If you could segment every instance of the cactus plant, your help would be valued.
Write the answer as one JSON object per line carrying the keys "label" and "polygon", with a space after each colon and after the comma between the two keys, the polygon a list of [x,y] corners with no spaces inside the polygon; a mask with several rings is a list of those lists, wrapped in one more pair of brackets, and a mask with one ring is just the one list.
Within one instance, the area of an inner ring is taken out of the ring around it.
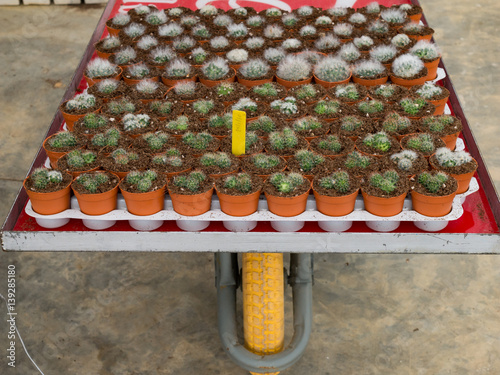
{"label": "cactus plant", "polygon": [[369,179],[369,183],[372,187],[380,189],[384,194],[390,194],[396,190],[398,183],[400,179],[400,175],[394,170],[387,170],[383,174],[379,173],[373,173]]}
{"label": "cactus plant", "polygon": [[346,132],[354,132],[362,127],[363,123],[363,121],[359,118],[355,116],[345,116],[340,119],[340,130]]}
{"label": "cactus plant", "polygon": [[147,96],[153,95],[156,93],[160,94],[163,98],[164,92],[165,91],[159,88],[161,87],[159,83],[153,80],[149,79],[145,79],[136,84],[135,88],[137,92],[144,95],[149,95]]}
{"label": "cactus plant", "polygon": [[174,22],[173,23],[169,23],[165,25],[158,27],[158,36],[163,37],[167,37],[172,38],[177,37],[183,34],[184,30],[184,28],[178,24]]}
{"label": "cactus plant", "polygon": [[141,138],[145,142],[147,146],[147,150],[153,152],[157,152],[163,148],[164,148],[166,144],[170,142],[170,137],[168,134],[161,131],[154,132],[150,132],[143,134]]}
{"label": "cactus plant", "polygon": [[105,173],[101,172],[95,173],[84,173],[78,176],[74,181],[79,184],[84,190],[91,194],[98,193],[99,187],[108,183],[110,180],[109,176]]}
{"label": "cactus plant", "polygon": [[125,13],[117,13],[111,20],[111,24],[116,27],[117,26],[122,27],[130,23],[131,19],[130,15]]}
{"label": "cactus plant", "polygon": [[349,175],[346,171],[338,171],[330,174],[324,177],[319,180],[319,186],[324,189],[329,190],[334,190],[341,194],[347,194],[351,189],[351,183]]}
{"label": "cactus plant", "polygon": [[392,64],[392,70],[393,74],[399,77],[409,79],[417,76],[422,72],[424,68],[424,64],[421,59],[416,56],[409,54],[403,54],[395,59]]}
{"label": "cactus plant", "polygon": [[230,51],[226,54],[227,59],[231,62],[234,63],[239,63],[246,62],[248,59],[249,55],[247,51],[244,49],[238,48]]}
{"label": "cactus plant", "polygon": [[246,22],[248,26],[255,28],[259,28],[263,26],[265,21],[261,16],[256,15],[248,18]]}
{"label": "cactus plant", "polygon": [[313,109],[314,113],[320,116],[325,117],[338,117],[340,114],[341,107],[341,103],[339,101],[333,100],[320,100],[315,104]]}
{"label": "cactus plant", "polygon": [[187,116],[179,116],[174,120],[172,120],[166,123],[165,126],[166,129],[172,131],[178,131],[182,132],[188,130],[189,124],[189,120]]}
{"label": "cactus plant", "polygon": [[284,31],[282,27],[276,24],[272,24],[266,26],[263,31],[263,35],[267,38],[273,40],[281,39],[283,37]]}
{"label": "cactus plant", "polygon": [[155,65],[164,65],[169,62],[173,60],[176,56],[176,54],[170,47],[166,46],[159,46],[159,47],[152,49],[149,54],[149,60]]}
{"label": "cactus plant", "polygon": [[192,104],[192,107],[193,111],[198,113],[202,115],[206,115],[215,108],[215,103],[213,100],[207,99],[209,100],[199,99]]}
{"label": "cactus plant", "polygon": [[330,34],[326,34],[315,41],[314,45],[317,50],[322,51],[333,50],[337,48],[341,45],[340,41],[337,37]]}
{"label": "cactus plant", "polygon": [[192,38],[188,36],[183,36],[185,37],[179,37],[173,40],[172,44],[173,48],[177,51],[184,52],[182,53],[188,52],[193,49],[196,45],[196,41]]}
{"label": "cactus plant", "polygon": [[212,35],[212,34],[208,28],[204,25],[202,24],[198,24],[191,29],[191,33],[193,36],[203,40],[210,38]]}
{"label": "cactus plant", "polygon": [[348,19],[348,23],[349,22],[359,27],[360,26],[367,22],[367,17],[361,13],[355,12],[357,13],[353,13]]}
{"label": "cactus plant", "polygon": [[199,170],[195,170],[187,174],[174,177],[173,181],[173,185],[178,187],[182,189],[187,189],[192,193],[199,192],[203,186],[203,183],[207,181],[209,177]]}
{"label": "cactus plant", "polygon": [[195,82],[189,81],[184,82],[183,80],[175,85],[173,89],[175,93],[176,94],[182,96],[192,96],[196,93],[196,89],[197,87]]}
{"label": "cactus plant", "polygon": [[372,22],[367,26],[367,30],[372,34],[376,36],[381,36],[389,32],[389,27],[387,23],[383,21],[377,19]]}
{"label": "cactus plant", "polygon": [[285,127],[282,131],[278,131],[272,132],[269,136],[269,144],[272,150],[278,151],[282,151],[286,149],[291,149],[297,146],[299,142],[297,136],[293,130],[287,127]]}
{"label": "cactus plant", "polygon": [[372,161],[369,156],[362,155],[362,154],[357,151],[352,151],[352,152],[348,154],[345,160],[344,165],[346,168],[351,169],[365,169],[372,165]]}
{"label": "cactus plant", "polygon": [[469,153],[463,150],[459,151],[453,151],[445,147],[439,147],[435,153],[435,157],[438,163],[442,167],[458,167],[469,163],[474,160]]}
{"label": "cactus plant", "polygon": [[312,151],[305,149],[301,149],[296,152],[293,158],[297,161],[300,168],[303,172],[311,172],[315,168],[325,161],[325,157]]}
{"label": "cactus plant", "polygon": [[242,23],[238,23],[240,24],[231,24],[227,26],[227,35],[231,38],[237,39],[241,39],[247,36],[248,32],[248,28]]}
{"label": "cactus plant", "polygon": [[282,100],[280,99],[273,101],[270,105],[271,109],[275,110],[284,115],[292,116],[298,113],[299,109],[298,105],[297,104],[297,100],[293,97],[287,97]]}
{"label": "cactus plant", "polygon": [[263,135],[267,135],[275,131],[276,131],[277,127],[275,122],[273,119],[268,116],[262,116],[257,119],[247,124],[247,129],[250,131],[255,131],[259,132],[259,134]]}
{"label": "cactus plant", "polygon": [[368,79],[375,79],[383,75],[387,76],[386,68],[377,60],[365,60],[359,62],[354,65],[353,70],[353,74],[357,77]]}
{"label": "cactus plant", "polygon": [[358,37],[353,39],[353,44],[359,49],[363,49],[365,50],[370,48],[374,45],[374,41],[371,37],[364,35],[360,37]]}
{"label": "cactus plant", "polygon": [[402,151],[394,154],[390,156],[390,160],[397,165],[398,169],[399,169],[406,172],[410,171],[413,166],[413,162],[417,160],[418,159],[418,155],[415,151],[411,150],[404,150]]}
{"label": "cactus plant", "polygon": [[381,11],[380,16],[383,20],[392,25],[400,25],[404,23],[407,19],[407,16],[405,12],[398,9],[392,8],[391,8]]}
{"label": "cactus plant", "polygon": [[149,76],[152,72],[150,68],[144,63],[138,63],[140,64],[133,65],[128,67],[126,71],[127,75],[128,75],[134,79],[143,79]]}
{"label": "cactus plant", "polygon": [[109,77],[117,74],[117,66],[113,64],[107,60],[100,58],[95,58],[88,63],[85,71],[85,75],[90,78],[94,79],[99,78]]}
{"label": "cactus plant", "polygon": [[[421,121],[422,124],[425,129],[432,133],[445,133],[446,128],[455,123],[455,118],[450,115],[443,115],[439,116],[427,116],[422,118]],[[461,126],[457,128],[453,128],[451,131],[456,132],[460,131]]]}
{"label": "cactus plant", "polygon": [[351,42],[352,43],[344,44],[339,50],[337,56],[341,59],[349,63],[352,63],[357,60],[361,57],[361,53],[357,47]]}
{"label": "cactus plant", "polygon": [[137,38],[143,35],[146,31],[146,26],[141,24],[136,23],[132,23],[123,29],[124,34],[128,37],[132,39]]}
{"label": "cactus plant", "polygon": [[78,145],[77,139],[73,133],[68,131],[64,131],[62,132],[56,133],[55,135],[49,138],[47,142],[50,147],[56,149],[70,148],[74,147]]}
{"label": "cactus plant", "polygon": [[79,123],[84,128],[95,131],[103,128],[108,126],[109,121],[108,120],[105,116],[94,113],[87,113],[79,122]]}
{"label": "cactus plant", "polygon": [[433,152],[435,148],[434,140],[432,135],[425,133],[421,133],[415,136],[411,136],[407,139],[405,147],[411,149],[419,151],[425,154],[429,154]]}
{"label": "cactus plant", "polygon": [[107,147],[114,147],[118,146],[120,138],[120,133],[118,129],[113,127],[109,129],[103,133],[99,133],[92,137],[91,141],[91,145],[102,148]]}
{"label": "cactus plant", "polygon": [[114,63],[121,65],[127,65],[132,61],[134,61],[137,57],[137,52],[130,46],[126,46],[113,55],[113,59]]}
{"label": "cactus plant", "polygon": [[405,34],[396,34],[391,40],[391,44],[399,48],[404,48],[410,45],[412,41],[410,37]]}
{"label": "cactus plant", "polygon": [[320,140],[317,144],[317,148],[321,150],[324,153],[326,153],[331,154],[333,151],[333,154],[337,154],[341,152],[343,147],[340,139],[337,135],[331,134]]}
{"label": "cactus plant", "polygon": [[411,121],[408,117],[402,116],[395,112],[391,112],[387,114],[382,123],[382,129],[389,133],[404,134],[411,125]]}
{"label": "cactus plant", "polygon": [[259,169],[266,170],[274,169],[283,163],[282,159],[278,156],[276,155],[259,153],[251,156],[250,155],[251,164],[257,168]]}
{"label": "cactus plant", "polygon": [[256,86],[252,87],[252,92],[262,97],[277,97],[279,94],[278,90],[274,84],[269,82]]}
{"label": "cactus plant", "polygon": [[231,190],[237,191],[239,193],[245,194],[252,191],[252,179],[250,175],[246,173],[237,173],[239,174],[229,176],[225,178],[223,184],[224,188]]}
{"label": "cactus plant", "polygon": [[334,24],[333,30],[334,34],[335,34],[341,38],[346,39],[350,39],[354,31],[354,29],[353,25],[346,23],[339,23],[335,25]]}
{"label": "cactus plant", "polygon": [[301,174],[292,172],[286,173],[281,172],[279,173],[275,173],[270,176],[269,179],[270,184],[280,193],[287,194],[292,194],[295,192],[307,181]]}
{"label": "cactus plant", "polygon": [[219,14],[221,15],[216,16],[213,21],[213,24],[219,27],[226,27],[233,23],[233,22],[230,16],[223,14]]}
{"label": "cactus plant", "polygon": [[282,23],[287,27],[294,27],[299,23],[299,19],[296,15],[292,13],[289,13],[282,16]]}
{"label": "cactus plant", "polygon": [[218,9],[214,6],[209,4],[203,6],[199,9],[199,13],[204,16],[214,16],[218,14]]}
{"label": "cactus plant", "polygon": [[438,192],[445,184],[448,181],[449,177],[446,173],[442,172],[430,173],[432,172],[424,172],[419,175],[417,179],[418,183],[424,187],[426,191],[432,194],[437,194]]}
{"label": "cactus plant", "polygon": [[126,189],[131,189],[135,188],[138,192],[143,193],[151,191],[155,188],[154,181],[158,181],[159,177],[156,171],[150,169],[143,171],[132,171],[127,174],[124,181],[129,185]]}
{"label": "cactus plant", "polygon": [[202,48],[200,47],[196,47],[198,48],[193,49],[191,53],[191,58],[194,64],[196,65],[200,65],[206,62],[207,58],[209,57],[209,53]]}
{"label": "cactus plant", "polygon": [[215,92],[218,97],[226,97],[236,92],[236,87],[234,83],[226,82],[222,82],[214,88]]}
{"label": "cactus plant", "polygon": [[262,59],[257,58],[250,60],[246,63],[242,65],[238,71],[245,79],[254,80],[262,79],[268,76],[270,70],[270,66]]}
{"label": "cactus plant", "polygon": [[315,21],[315,25],[318,26],[329,26],[333,24],[333,22],[331,18],[325,15],[321,16],[319,16]]}
{"label": "cactus plant", "polygon": [[222,152],[215,152],[211,153],[206,153],[201,156],[199,160],[200,167],[207,168],[214,167],[222,170],[226,170],[232,166],[233,162],[231,158],[228,153]]}
{"label": "cactus plant", "polygon": [[136,111],[136,106],[130,99],[124,98],[122,98],[117,100],[111,101],[107,103],[105,112],[109,113],[111,115],[115,116],[119,116],[125,113],[131,113]]}
{"label": "cactus plant", "polygon": [[182,17],[181,17],[180,21],[179,21],[181,25],[189,27],[192,27],[196,25],[200,22],[200,18],[194,15],[186,15]]}
{"label": "cactus plant", "polygon": [[239,110],[251,113],[253,113],[257,112],[258,108],[258,104],[254,101],[252,99],[248,98],[245,97],[238,100],[239,101],[231,106],[232,110]]}
{"label": "cactus plant", "polygon": [[150,35],[145,35],[138,40],[136,44],[136,47],[141,50],[146,51],[151,49],[159,45],[159,41],[154,37]]}
{"label": "cactus plant", "polygon": [[265,13],[266,17],[280,17],[282,16],[282,12],[280,9],[273,7],[266,9]]}
{"label": "cactus plant", "polygon": [[[304,38],[305,37],[310,37],[315,36],[317,35],[317,31],[315,27],[311,25],[305,25],[307,26],[303,26],[299,31],[299,35]],[[330,18],[326,17],[327,18],[329,19]]]}
{"label": "cactus plant", "polygon": [[440,86],[432,82],[426,82],[414,92],[424,99],[429,100],[439,97],[442,93],[444,89]]}
{"label": "cactus plant", "polygon": [[299,16],[303,17],[307,17],[313,15],[314,11],[314,8],[310,6],[302,6],[298,8],[297,8],[296,12]]}
{"label": "cactus plant", "polygon": [[214,137],[206,132],[201,132],[196,134],[191,132],[187,132],[181,139],[183,144],[185,144],[193,149],[201,151],[207,149],[210,144],[214,141]]}
{"label": "cactus plant", "polygon": [[101,49],[106,50],[112,50],[117,48],[121,46],[121,42],[119,38],[115,36],[107,36],[99,42],[99,45]]}
{"label": "cactus plant", "polygon": [[398,102],[399,108],[401,108],[404,112],[405,113],[411,116],[415,116],[421,112],[427,105],[427,103],[424,98],[419,97],[415,98],[405,97]]}
{"label": "cactus plant", "polygon": [[264,51],[264,52],[263,56],[266,61],[273,65],[277,65],[285,58],[286,54],[286,53],[283,49],[279,48],[269,48]]}
{"label": "cactus plant", "polygon": [[[35,169],[29,178],[30,184],[35,190],[42,191],[50,189],[53,190],[59,190],[60,186],[63,181],[63,175],[61,171],[55,170],[50,170],[44,167],[39,168]],[[63,184],[67,186],[67,183]]]}
{"label": "cactus plant", "polygon": [[93,165],[96,160],[97,156],[94,152],[90,151],[83,151],[79,149],[71,151],[67,154],[65,156],[68,167],[74,170],[82,170],[88,167]]}
{"label": "cactus plant", "polygon": [[380,152],[385,152],[389,151],[392,145],[391,140],[387,134],[383,130],[374,134],[370,134],[366,135],[362,141],[363,145],[375,150],[382,151]]}
{"label": "cactus plant", "polygon": [[179,7],[176,7],[168,9],[166,11],[170,17],[177,17],[181,16],[184,12],[184,9],[183,9]]}
{"label": "cactus plant", "polygon": [[299,132],[304,132],[308,133],[312,132],[314,135],[314,130],[319,129],[323,127],[322,123],[315,117],[311,116],[307,116],[299,119],[293,122],[292,126],[294,131]]}
{"label": "cactus plant", "polygon": [[123,127],[124,131],[133,132],[134,130],[147,128],[151,123],[151,119],[149,115],[145,114],[137,114],[127,113],[122,119]]}
{"label": "cactus plant", "polygon": [[299,81],[307,79],[311,77],[312,68],[310,64],[303,58],[299,55],[288,55],[280,62],[277,68],[276,75],[280,78],[284,80],[291,81]]}
{"label": "cactus plant", "polygon": [[380,13],[381,9],[379,3],[375,1],[372,2],[366,5],[365,10],[367,14],[375,14]]}
{"label": "cactus plant", "polygon": [[333,16],[339,17],[343,17],[347,15],[348,13],[348,8],[339,6],[337,6],[327,9],[327,13]]}
{"label": "cactus plant", "polygon": [[300,50],[302,46],[302,42],[298,39],[294,38],[290,38],[285,40],[284,40],[281,45],[281,46],[284,50],[289,51]]}
{"label": "cactus plant", "polygon": [[164,24],[168,21],[168,17],[167,16],[163,11],[159,10],[158,11],[154,11],[150,13],[145,17],[145,21],[149,24],[154,26],[158,26]]}
{"label": "cactus plant", "polygon": [[220,80],[226,76],[231,71],[227,63],[223,58],[219,57],[215,57],[203,65],[201,69],[202,72],[205,77],[210,80]]}
{"label": "cactus plant", "polygon": [[95,107],[97,103],[95,96],[85,93],[78,94],[64,104],[64,109],[68,111],[77,111],[88,110]]}
{"label": "cactus plant", "polygon": [[429,41],[425,40],[419,40],[409,51],[410,53],[425,61],[431,61],[435,60],[441,56],[441,53],[437,45]]}
{"label": "cactus plant", "polygon": [[243,43],[243,44],[247,49],[252,50],[257,50],[261,48],[265,45],[265,39],[261,37],[250,37],[244,42]]}
{"label": "cactus plant", "polygon": [[356,101],[360,99],[360,93],[356,85],[352,83],[347,83],[349,84],[344,84],[335,86],[334,90],[334,94],[336,98],[341,98],[346,99],[352,102],[352,101]]}
{"label": "cactus plant", "polygon": [[379,85],[378,87],[374,89],[374,93],[379,96],[386,98],[390,98],[392,96],[396,93],[396,86],[394,85]]}

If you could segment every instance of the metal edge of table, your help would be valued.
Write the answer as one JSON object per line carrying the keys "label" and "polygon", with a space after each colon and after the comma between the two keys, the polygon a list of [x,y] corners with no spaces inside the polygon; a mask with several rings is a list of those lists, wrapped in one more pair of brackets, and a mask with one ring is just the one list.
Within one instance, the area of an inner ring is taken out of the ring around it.
{"label": "metal edge of table", "polygon": [[[496,234],[407,233],[307,233],[251,232],[247,233],[217,232],[169,232],[167,241],[163,232],[107,232],[104,237],[101,232],[57,232],[57,241],[52,241],[56,234],[50,231],[44,232],[12,231],[16,221],[27,200],[27,196],[22,187],[2,228],[1,244],[3,250],[22,251],[133,251],[152,252],[156,251],[175,252],[216,252],[221,251],[246,252],[254,246],[256,251],[277,252],[318,252],[389,253],[498,253],[500,246],[500,236]],[[450,101],[454,111],[464,122],[464,137],[471,153],[479,163],[478,173],[497,223],[500,224],[500,206],[496,191],[461,106],[448,74],[443,84],[450,90]],[[84,69],[93,54],[93,45],[103,33],[106,22],[117,0],[110,0],[106,6],[70,84],[62,100],[66,100],[74,95],[82,77]],[[58,111],[54,117],[46,136],[58,131],[63,116]],[[41,147],[29,171],[43,162],[45,154]],[[419,5],[418,0],[412,0],[412,4]],[[411,249],[402,245],[411,243]],[[439,65],[445,69],[442,60]]]}

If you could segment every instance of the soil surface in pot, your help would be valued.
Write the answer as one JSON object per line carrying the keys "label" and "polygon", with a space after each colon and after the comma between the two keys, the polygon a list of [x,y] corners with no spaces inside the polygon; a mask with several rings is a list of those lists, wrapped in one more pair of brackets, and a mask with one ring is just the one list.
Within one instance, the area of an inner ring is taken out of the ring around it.
{"label": "soil surface in pot", "polygon": [[320,186],[320,182],[321,178],[330,176],[333,172],[323,173],[316,176],[313,181],[313,189],[318,193],[323,196],[336,197],[346,196],[352,194],[360,188],[360,183],[359,179],[355,177],[346,170],[344,169],[349,175],[349,179],[350,189],[348,192],[340,193],[335,189],[327,189]]}
{"label": "soil surface in pot", "polygon": [[[152,181],[152,183],[151,187],[147,192],[150,192],[158,190],[165,186],[167,181],[165,177],[160,173],[157,173],[157,175],[156,179]],[[145,192],[141,191],[138,190],[136,186],[128,183],[125,177],[120,183],[120,188],[130,193],[136,193],[140,194]]]}
{"label": "soil surface in pot", "polygon": [[[400,177],[396,185],[396,189],[390,193],[386,193],[380,189],[372,186],[369,182],[370,174],[368,174],[363,177],[364,182],[362,182],[362,188],[365,193],[371,196],[385,198],[396,197],[401,195],[404,193],[409,191],[410,185],[408,178],[405,176],[400,174]],[[383,172],[380,173],[383,174]]]}
{"label": "soil surface in pot", "polygon": [[454,193],[458,188],[458,184],[455,178],[449,176],[448,179],[441,187],[436,193],[431,193],[426,190],[425,187],[418,182],[418,176],[415,176],[411,182],[411,189],[423,195],[430,196],[436,196],[434,197],[442,196],[446,196]]}
{"label": "soil surface in pot", "polygon": [[28,190],[40,193],[49,193],[61,190],[65,188],[71,184],[73,177],[70,173],[62,171],[62,181],[58,183],[50,183],[44,188],[38,188],[34,187],[33,182],[31,176],[26,179],[25,186]]}
{"label": "soil surface in pot", "polygon": [[478,166],[477,162],[474,159],[466,163],[459,166],[451,167],[446,167],[440,166],[434,154],[429,159],[430,164],[440,170],[445,172],[449,174],[454,174],[459,175],[469,173],[476,170]]}
{"label": "soil surface in pot", "polygon": [[234,189],[225,188],[224,185],[226,178],[221,178],[216,180],[215,185],[218,191],[222,193],[227,195],[238,196],[245,196],[254,193],[259,190],[263,188],[263,182],[261,178],[255,175],[250,175],[251,179],[251,184],[252,186],[250,191],[244,193],[237,190],[233,188]]}
{"label": "soil surface in pot", "polygon": [[106,192],[111,190],[117,186],[120,180],[117,176],[109,172],[103,171],[105,172],[99,171],[101,172],[94,172],[97,173],[102,173],[106,174],[109,178],[110,179],[106,182],[99,185],[96,192],[95,193],[91,193],[78,182],[78,179],[75,179],[72,184],[73,189],[77,191],[78,193],[83,194],[98,194]]}
{"label": "soil surface in pot", "polygon": [[309,190],[311,186],[311,182],[306,178],[304,176],[302,184],[295,189],[295,191],[287,193],[283,193],[278,191],[269,181],[269,180],[264,184],[263,191],[268,194],[273,196],[280,197],[294,197],[303,194]]}

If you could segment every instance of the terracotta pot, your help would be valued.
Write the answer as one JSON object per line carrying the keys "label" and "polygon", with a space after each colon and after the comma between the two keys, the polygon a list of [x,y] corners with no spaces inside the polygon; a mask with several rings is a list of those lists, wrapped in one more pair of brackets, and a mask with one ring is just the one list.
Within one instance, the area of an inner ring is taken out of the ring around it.
{"label": "terracotta pot", "polygon": [[451,149],[449,150],[453,150],[455,149],[457,140],[460,133],[460,131],[458,132],[453,134],[447,135],[440,137],[445,143],[447,148]]}
{"label": "terracotta pot", "polygon": [[[123,76],[123,79],[126,84],[131,85],[136,85],[145,79],[133,79]],[[151,81],[159,82],[159,78],[157,75],[156,77],[148,78],[147,79]]]}
{"label": "terracotta pot", "polygon": [[96,83],[101,81],[105,79],[112,79],[118,81],[121,79],[123,71],[121,67],[117,66],[119,70],[119,73],[116,75],[112,77],[102,78],[93,78],[87,77],[84,73],[84,77],[89,87],[94,85]]}
{"label": "terracotta pot", "polygon": [[125,200],[128,211],[132,214],[140,216],[152,215],[162,210],[164,207],[165,185],[160,189],[149,192],[141,193],[131,193],[126,191],[120,187],[120,190]]}
{"label": "terracotta pot", "polygon": [[273,80],[273,78],[264,79],[260,80],[249,80],[242,78],[238,77],[236,81],[248,88],[274,81]]}
{"label": "terracotta pot", "polygon": [[444,114],[444,112],[445,106],[448,100],[449,96],[439,100],[430,100],[428,101],[436,107],[434,112],[433,115],[440,115]]}
{"label": "terracotta pot", "polygon": [[420,20],[422,16],[422,13],[420,13],[416,14],[407,16],[410,18],[412,22],[414,22],[418,23]]}
{"label": "terracotta pot", "polygon": [[[89,113],[79,114],[73,114],[65,112],[61,109],[62,108],[63,108],[66,102],[65,102],[61,105],[60,109],[60,110],[66,123],[67,129],[72,132],[74,125],[74,123],[85,116],[85,115]],[[94,111],[88,112],[91,113],[91,112],[95,113],[99,112],[100,108],[99,108]]]}
{"label": "terracotta pot", "polygon": [[438,217],[446,215],[450,212],[452,208],[453,200],[457,193],[455,192],[451,194],[444,196],[429,196],[421,194],[414,190],[411,191],[412,202],[412,206],[414,210],[423,215],[431,217]]}
{"label": "terracotta pot", "polygon": [[216,192],[219,199],[221,210],[225,213],[232,216],[245,216],[250,215],[257,211],[258,207],[259,198],[261,193],[261,189],[255,192],[247,195],[242,196],[230,195],[219,192],[216,188]]}
{"label": "terracotta pot", "polygon": [[298,86],[301,85],[308,84],[312,82],[312,77],[299,81],[290,81],[282,79],[276,75],[276,80],[278,84],[280,84],[288,89],[292,87]]}
{"label": "terracotta pot", "polygon": [[57,165],[57,160],[69,152],[60,152],[48,150],[46,147],[46,144],[49,140],[51,138],[57,134],[57,133],[49,137],[44,140],[42,146],[46,153],[49,159],[51,167],[55,169]]}
{"label": "terracotta pot", "polygon": [[[458,188],[456,194],[460,194],[464,193],[468,190],[470,182],[473,176],[477,169],[477,161],[473,159],[476,165],[476,168],[472,171],[468,173],[463,174],[459,174],[447,173],[451,176],[456,179],[458,184]],[[435,162],[435,158],[433,154],[429,159],[429,163],[433,169],[440,170],[441,170],[440,166]]]}
{"label": "terracotta pot", "polygon": [[387,198],[379,197],[372,196],[367,194],[361,189],[365,207],[365,211],[366,210],[371,213],[378,216],[385,217],[393,216],[398,214],[402,211],[404,203],[405,198],[407,194],[406,192],[399,196]]}
{"label": "terracotta pot", "polygon": [[109,59],[113,53],[103,52],[96,49],[97,56],[103,59]]}
{"label": "terracotta pot", "polygon": [[191,169],[191,167],[187,169],[179,172],[173,172],[163,173],[166,175],[167,179],[170,179],[182,173],[186,173],[190,171]]}
{"label": "terracotta pot", "polygon": [[390,77],[392,83],[409,88],[416,85],[423,85],[426,81],[427,76],[419,77],[421,78],[411,79],[407,79],[399,78],[391,74]]}
{"label": "terracotta pot", "polygon": [[73,191],[78,201],[81,212],[88,215],[102,215],[116,209],[117,201],[118,183],[114,188],[108,191],[103,193],[93,194],[82,194],[78,193],[74,188]]}
{"label": "terracotta pot", "polygon": [[183,79],[179,79],[175,80],[176,79],[168,79],[162,76],[161,75],[161,79],[163,83],[167,86],[172,87],[181,82],[187,82],[192,81],[190,82],[195,82],[197,77],[195,76],[188,78]]}
{"label": "terracotta pot", "polygon": [[200,75],[199,79],[202,84],[208,87],[212,87],[217,85],[223,82],[234,82],[236,78],[236,73],[234,69],[232,69],[233,71],[233,75],[230,77],[226,79],[222,80],[211,80],[203,78]]}
{"label": "terracotta pot", "polygon": [[172,201],[174,211],[182,215],[187,216],[195,216],[200,215],[210,210],[211,204],[211,200],[214,188],[213,187],[206,192],[198,194],[192,195],[186,195],[173,193],[170,189],[168,191]]}
{"label": "terracotta pot", "polygon": [[424,40],[431,41],[432,37],[433,37],[433,33],[425,35],[408,35],[408,37],[417,41]]}
{"label": "terracotta pot", "polygon": [[364,86],[375,86],[379,85],[384,84],[388,81],[388,76],[376,79],[368,79],[360,78],[355,76],[351,76],[354,83],[356,83],[360,84]]}
{"label": "terracotta pot", "polygon": [[322,195],[317,192],[313,189],[314,194],[316,202],[317,210],[322,213],[329,216],[342,216],[346,215],[350,213],[354,210],[355,202],[359,192],[359,189],[353,193],[348,195],[336,197]]}
{"label": "terracotta pot", "polygon": [[435,60],[430,62],[424,62],[424,66],[428,69],[428,73],[425,79],[427,81],[434,80],[437,76],[437,69],[441,58],[440,57]]}
{"label": "terracotta pot", "polygon": [[239,168],[239,165],[237,168],[229,172],[218,174],[209,174],[210,177],[214,180],[216,180],[229,175],[232,174],[236,173]]}
{"label": "terracotta pot", "polygon": [[115,36],[118,37],[120,30],[121,29],[116,29],[111,27],[107,25],[106,26],[106,27],[108,31],[108,32],[111,36]]}
{"label": "terracotta pot", "polygon": [[307,192],[297,196],[291,197],[283,197],[273,196],[265,193],[269,211],[279,216],[290,217],[298,215],[305,211],[306,207],[307,199],[310,189],[308,189]]}
{"label": "terracotta pot", "polygon": [[316,76],[314,74],[314,79],[316,83],[326,88],[327,89],[343,84],[345,84],[349,82],[352,76],[352,74],[350,74],[348,78],[344,80],[336,82],[323,81]]}
{"label": "terracotta pot", "polygon": [[59,213],[65,210],[70,208],[70,201],[71,183],[62,189],[54,192],[42,193],[33,191],[26,188],[26,183],[27,179],[24,179],[23,186],[31,202],[33,210],[39,214],[44,215],[51,215]]}

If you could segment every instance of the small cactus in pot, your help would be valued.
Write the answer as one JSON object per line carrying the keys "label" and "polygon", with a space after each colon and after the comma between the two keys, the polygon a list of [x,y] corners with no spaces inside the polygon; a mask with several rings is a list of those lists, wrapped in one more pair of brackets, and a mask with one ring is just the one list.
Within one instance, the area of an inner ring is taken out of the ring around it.
{"label": "small cactus in pot", "polygon": [[288,55],[280,62],[277,68],[276,73],[278,83],[279,83],[286,87],[292,87],[296,85],[301,84],[309,83],[312,78],[312,66],[304,58],[299,55]]}
{"label": "small cactus in pot", "polygon": [[316,64],[313,71],[316,82],[325,87],[328,88],[332,87],[338,84],[346,82],[350,79],[351,73],[349,66],[346,62],[338,58],[332,57],[325,57]]}

